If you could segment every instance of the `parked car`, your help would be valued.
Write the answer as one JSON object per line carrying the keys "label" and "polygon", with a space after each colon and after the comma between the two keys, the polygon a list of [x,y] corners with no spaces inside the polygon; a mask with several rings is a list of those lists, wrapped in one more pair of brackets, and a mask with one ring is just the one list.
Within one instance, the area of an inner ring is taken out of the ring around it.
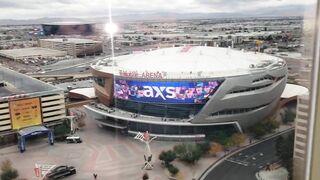
{"label": "parked car", "polygon": [[67,143],[81,143],[82,141],[80,137],[78,136],[68,136],[66,139]]}
{"label": "parked car", "polygon": [[75,167],[71,166],[68,166],[64,165],[62,166],[58,166],[53,169],[46,175],[46,179],[51,180],[53,180],[61,178],[75,174],[76,174],[76,170]]}

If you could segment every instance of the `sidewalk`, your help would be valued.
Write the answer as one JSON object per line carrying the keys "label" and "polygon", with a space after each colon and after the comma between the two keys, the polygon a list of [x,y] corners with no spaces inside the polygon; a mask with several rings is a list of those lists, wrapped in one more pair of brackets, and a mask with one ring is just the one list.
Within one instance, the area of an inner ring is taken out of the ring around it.
{"label": "sidewalk", "polygon": [[[118,136],[113,133],[99,128],[94,123],[86,125],[86,131],[81,132],[81,136],[85,142],[78,144],[55,143],[53,147],[47,143],[47,139],[41,139],[27,142],[26,152],[20,153],[17,145],[3,148],[0,151],[0,160],[9,159],[13,162],[13,166],[19,170],[21,177],[31,179],[34,175],[33,168],[35,163],[60,164],[74,165],[79,170],[76,176],[70,176],[70,179],[80,180],[93,179],[92,172],[98,173],[98,178],[107,179],[133,179],[141,180],[144,173],[148,173],[150,180],[168,180],[169,172],[162,166],[158,156],[162,150],[172,149],[174,145],[180,143],[168,142],[156,142],[151,143],[151,148],[153,153],[154,169],[149,171],[140,170],[144,163],[143,154],[145,146],[141,143],[127,137]],[[231,155],[263,140],[258,141],[254,141],[250,145],[248,140],[241,148],[233,148],[226,158],[223,152],[219,153],[217,157],[207,156],[202,158],[193,166],[187,165],[176,160],[172,163],[179,168],[180,172],[177,179],[186,180],[191,180],[194,176],[197,180],[204,172],[211,170],[207,168],[218,164]],[[275,133],[265,136],[264,140],[280,133],[292,126],[281,126]],[[23,158],[23,161],[19,161]]]}
{"label": "sidewalk", "polygon": [[[26,151],[30,151],[41,148],[42,147],[51,146],[48,142],[47,138],[41,138],[31,141],[27,141],[26,147]],[[18,144],[14,144],[0,149],[0,156],[3,156],[7,154],[11,154],[20,153],[20,151],[18,147]],[[57,144],[55,143],[53,146],[54,146]]]}

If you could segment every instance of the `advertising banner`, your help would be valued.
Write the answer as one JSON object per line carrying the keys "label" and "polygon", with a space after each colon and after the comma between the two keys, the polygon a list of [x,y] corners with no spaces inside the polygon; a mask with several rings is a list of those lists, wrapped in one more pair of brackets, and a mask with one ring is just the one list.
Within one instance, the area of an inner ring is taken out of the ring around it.
{"label": "advertising banner", "polygon": [[222,82],[222,80],[203,81],[197,82],[149,82],[141,81],[121,80],[117,79],[119,80],[115,80],[114,90],[114,94],[115,98],[127,100],[137,101],[144,102],[165,103],[180,104],[201,104],[207,101],[209,96],[214,94]]}
{"label": "advertising banner", "polygon": [[39,98],[32,98],[30,99],[26,99],[13,101],[9,102],[10,107],[10,111],[12,127],[14,129],[18,129],[35,125],[38,125],[42,123],[41,113],[40,100]]}

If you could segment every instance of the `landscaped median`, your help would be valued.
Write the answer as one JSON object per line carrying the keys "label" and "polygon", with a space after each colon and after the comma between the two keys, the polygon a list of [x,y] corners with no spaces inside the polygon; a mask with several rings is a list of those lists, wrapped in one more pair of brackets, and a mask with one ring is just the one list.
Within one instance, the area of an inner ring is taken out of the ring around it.
{"label": "landscaped median", "polygon": [[199,177],[198,180],[204,180],[206,176],[207,176],[209,172],[221,163],[226,159],[246,149],[251,147],[268,140],[280,135],[284,134],[295,129],[293,128],[295,127],[286,125],[284,126],[280,126],[277,130],[270,134],[268,134],[253,142],[251,140],[245,145],[240,147],[235,147],[231,148],[229,152],[223,156],[221,156],[215,161],[205,170],[203,172]]}
{"label": "landscaped median", "polygon": [[[240,133],[235,133],[231,135],[228,135],[223,132],[219,132],[210,138],[212,141],[207,140],[203,142],[193,143],[185,143],[179,144],[174,146],[172,150],[162,151],[159,156],[159,158],[162,162],[162,167],[166,169],[166,173],[169,179],[185,179],[186,177],[194,179],[197,175],[195,173],[204,167],[209,165],[207,163],[211,162],[219,157],[221,157],[227,152],[234,147],[239,147],[247,141],[247,135]],[[202,163],[201,162],[201,167],[199,161],[206,163]]]}

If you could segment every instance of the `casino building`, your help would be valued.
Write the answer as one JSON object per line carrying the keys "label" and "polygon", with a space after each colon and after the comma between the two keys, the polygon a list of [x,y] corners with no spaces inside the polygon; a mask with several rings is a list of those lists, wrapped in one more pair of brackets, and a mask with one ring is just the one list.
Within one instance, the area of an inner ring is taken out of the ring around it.
{"label": "casino building", "polygon": [[123,132],[134,135],[138,132],[148,131],[153,135],[160,137],[171,137],[186,138],[203,137],[211,133],[219,127],[224,128],[233,125],[240,130],[249,126],[266,117],[273,111],[277,104],[286,84],[287,74],[287,66],[284,60],[267,54],[241,51],[228,48],[192,46],[168,48],[116,57],[114,60],[106,59],[92,66],[92,71],[95,81],[94,85],[96,95],[98,99],[97,103],[84,106],[100,126],[106,126],[119,129]]}

